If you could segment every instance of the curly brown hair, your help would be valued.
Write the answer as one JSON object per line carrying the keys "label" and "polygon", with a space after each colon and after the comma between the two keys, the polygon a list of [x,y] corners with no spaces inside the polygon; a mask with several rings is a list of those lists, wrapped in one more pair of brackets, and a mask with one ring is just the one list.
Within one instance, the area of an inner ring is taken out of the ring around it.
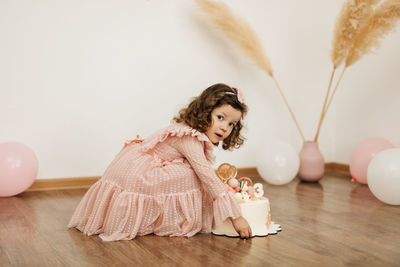
{"label": "curly brown hair", "polygon": [[[211,114],[214,109],[223,105],[227,104],[233,107],[233,108],[242,112],[242,118],[246,115],[248,108],[244,103],[240,103],[236,94],[231,94],[233,92],[232,87],[222,83],[217,83],[207,88],[197,97],[195,97],[187,107],[180,110],[179,115],[173,118],[174,121],[179,123],[184,122],[189,126],[203,133],[207,131],[211,124]],[[225,150],[231,150],[234,148],[238,148],[244,143],[245,138],[239,134],[243,126],[240,119],[240,121],[236,123],[231,133],[227,138],[223,140],[222,147]],[[230,91],[230,94],[226,93]]]}

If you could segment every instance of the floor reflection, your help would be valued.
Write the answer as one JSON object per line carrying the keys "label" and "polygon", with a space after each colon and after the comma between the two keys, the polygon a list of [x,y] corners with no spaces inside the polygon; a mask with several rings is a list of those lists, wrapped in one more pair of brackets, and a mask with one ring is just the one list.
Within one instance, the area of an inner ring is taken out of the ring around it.
{"label": "floor reflection", "polygon": [[384,203],[375,198],[367,185],[359,184],[351,190],[350,195],[350,204],[349,202],[351,212],[354,214],[362,216],[368,216],[372,214],[375,210],[376,209],[385,205]]}
{"label": "floor reflection", "polygon": [[37,213],[30,200],[31,199],[26,199],[20,196],[13,196],[15,197],[0,198],[0,204],[1,210],[0,222],[4,224],[7,227],[12,228],[23,227],[23,229],[28,231],[31,233],[35,233],[36,229],[35,227],[37,223]]}
{"label": "floor reflection", "polygon": [[[300,181],[296,187],[297,215],[299,220],[303,226],[300,235],[304,235],[304,247],[311,246],[316,249],[320,249],[325,246],[324,242],[320,238],[319,233],[326,230],[325,226],[320,224],[319,220],[322,215],[321,208],[323,204],[324,194],[324,190],[323,185],[319,182],[312,182],[314,183]],[[309,235],[305,235],[306,232]]]}
{"label": "floor reflection", "polygon": [[312,183],[300,181],[297,185],[296,188],[296,193],[297,203],[299,207],[303,208],[311,205],[311,206],[315,208],[319,208],[323,202],[323,193],[324,189],[321,183],[317,182]]}

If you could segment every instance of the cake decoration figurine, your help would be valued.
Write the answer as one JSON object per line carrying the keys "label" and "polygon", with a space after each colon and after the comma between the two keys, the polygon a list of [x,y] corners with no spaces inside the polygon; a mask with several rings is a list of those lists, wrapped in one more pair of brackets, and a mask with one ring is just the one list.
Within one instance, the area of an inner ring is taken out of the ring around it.
{"label": "cake decoration figurine", "polygon": [[232,178],[236,178],[237,174],[237,169],[235,166],[231,165],[228,163],[224,163],[220,165],[215,172],[216,172],[217,176],[221,179],[222,182],[226,184],[228,180],[229,180]]}
{"label": "cake decoration figurine", "polygon": [[[227,163],[222,163],[215,172],[217,175],[225,185],[227,191],[231,193],[239,203],[243,216],[248,222],[252,230],[253,236],[266,236],[269,234],[275,234],[281,230],[281,226],[271,221],[270,204],[268,198],[264,197],[263,185],[260,183],[253,184],[252,180],[248,177],[237,178],[237,168],[234,166]],[[219,225],[213,225],[212,233],[216,235],[223,235],[231,237],[239,237],[239,234],[235,230],[230,220],[228,218],[225,222]]]}

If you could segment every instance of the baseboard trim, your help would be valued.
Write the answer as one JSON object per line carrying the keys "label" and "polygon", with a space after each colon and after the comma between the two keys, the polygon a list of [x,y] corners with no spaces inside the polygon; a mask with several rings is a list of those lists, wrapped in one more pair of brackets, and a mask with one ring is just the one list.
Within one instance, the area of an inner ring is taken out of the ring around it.
{"label": "baseboard trim", "polygon": [[256,168],[257,167],[250,167],[246,168],[238,168],[238,172],[237,177],[258,177],[260,176]]}
{"label": "baseboard trim", "polygon": [[[87,189],[101,178],[101,176],[92,176],[88,177],[63,178],[49,179],[36,179],[32,185],[25,191],[46,191],[55,190],[78,189]],[[333,162],[329,162],[325,164],[325,171],[328,172],[342,174],[346,175],[350,175],[349,169],[349,165],[340,163]],[[258,177],[260,176],[256,168],[257,167],[248,167],[246,168],[238,168],[238,177]]]}
{"label": "baseboard trim", "polygon": [[325,164],[325,171],[327,172],[331,172],[343,174],[350,175],[349,165],[347,164],[333,162],[329,162]]}
{"label": "baseboard trim", "polygon": [[77,189],[83,189],[88,188],[101,178],[101,176],[93,176],[89,177],[85,177],[67,178],[43,179],[36,179],[34,182],[26,191],[47,191],[54,190]]}
{"label": "baseboard trim", "polygon": [[[348,164],[339,163],[333,162],[329,162],[325,163],[325,172],[336,173],[344,175],[350,175],[349,166]],[[256,168],[257,167],[250,167],[246,168],[239,168],[238,171],[238,176],[256,177],[260,176]]]}

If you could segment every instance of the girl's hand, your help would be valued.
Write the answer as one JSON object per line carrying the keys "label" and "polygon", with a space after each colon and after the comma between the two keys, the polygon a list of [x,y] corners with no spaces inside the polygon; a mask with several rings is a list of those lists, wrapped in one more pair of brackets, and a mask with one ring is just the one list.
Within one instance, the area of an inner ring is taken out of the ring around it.
{"label": "girl's hand", "polygon": [[231,218],[232,223],[235,229],[240,236],[241,238],[245,238],[247,239],[251,237],[252,237],[252,232],[250,227],[247,221],[241,216],[240,218],[234,219]]}

